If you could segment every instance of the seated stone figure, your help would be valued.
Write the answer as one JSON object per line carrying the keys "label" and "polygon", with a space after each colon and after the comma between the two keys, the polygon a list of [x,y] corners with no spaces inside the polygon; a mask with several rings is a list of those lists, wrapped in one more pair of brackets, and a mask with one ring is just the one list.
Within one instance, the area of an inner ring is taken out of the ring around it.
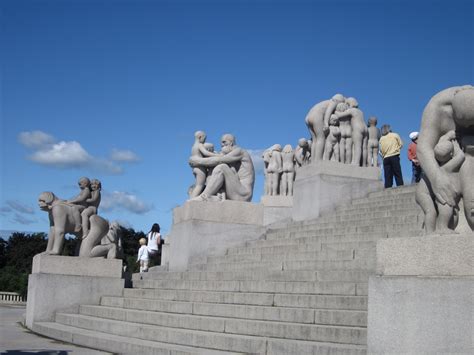
{"label": "seated stone figure", "polygon": [[253,193],[253,189],[255,178],[254,166],[251,158],[248,152],[236,145],[234,136],[230,134],[224,134],[221,139],[222,155],[207,157],[191,156],[188,163],[193,167],[201,166],[207,168],[213,168],[212,173],[203,192],[198,196],[191,200],[202,201],[217,199],[217,194],[222,187],[224,189],[226,198],[230,200],[247,201],[251,201]]}
{"label": "seated stone figure", "polygon": [[100,204],[101,198],[101,182],[97,179],[92,179],[90,185],[91,193],[91,197],[86,200],[87,207],[81,212],[82,227],[83,237],[87,236],[88,232],[89,232],[90,222],[89,220],[91,216],[98,213],[98,208]]}
{"label": "seated stone figure", "polygon": [[91,198],[90,180],[86,177],[81,177],[78,182],[79,187],[81,191],[76,197],[70,199],[65,201],[67,203],[76,206],[74,212],[75,224],[76,224],[75,228],[76,232],[82,231],[83,222],[81,214],[88,205],[87,200]]}
{"label": "seated stone figure", "polygon": [[311,145],[309,141],[304,138],[300,138],[298,141],[298,145],[295,149],[295,153],[296,167],[297,168],[301,167],[310,163],[311,155]]}
{"label": "seated stone figure", "polygon": [[[427,233],[453,233],[458,221],[459,202],[461,197],[460,192],[454,197],[455,205],[451,206],[447,204],[443,204],[436,201],[432,188],[425,176],[424,176],[417,186],[416,197],[417,202],[425,213],[424,226]],[[455,131],[450,131],[441,137],[438,143],[434,148],[435,157],[439,164],[442,170],[448,174],[451,184],[458,191],[460,191],[460,182],[459,171],[465,159],[465,156],[456,140],[456,136]]]}
{"label": "seated stone figure", "polygon": [[106,235],[101,238],[100,244],[93,247],[90,253],[90,257],[105,257],[108,259],[113,259],[117,258],[119,259],[123,257],[122,240],[121,232],[121,228],[118,222],[112,222]]}

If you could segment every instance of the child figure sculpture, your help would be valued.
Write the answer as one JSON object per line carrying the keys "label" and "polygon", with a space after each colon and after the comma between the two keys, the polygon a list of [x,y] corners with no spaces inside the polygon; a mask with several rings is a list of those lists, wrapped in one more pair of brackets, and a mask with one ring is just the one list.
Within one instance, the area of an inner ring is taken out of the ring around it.
{"label": "child figure sculpture", "polygon": [[293,185],[295,174],[295,155],[293,149],[291,145],[286,145],[283,149],[282,156],[282,172],[280,188],[280,195],[287,196],[293,196]]}
{"label": "child figure sculpture", "polygon": [[268,188],[270,193],[269,194],[274,196],[278,195],[279,187],[280,174],[282,173],[282,155],[281,153],[282,149],[280,144],[275,144],[271,149],[269,161],[267,169],[267,177],[269,184]]}
{"label": "child figure sculpture", "polygon": [[101,199],[101,182],[97,179],[92,179],[90,185],[91,193],[91,197],[85,200],[88,206],[85,208],[81,214],[82,226],[83,234],[83,238],[85,238],[89,232],[90,222],[89,220],[91,216],[98,213],[98,209]]}
{"label": "child figure sculpture", "polygon": [[91,198],[90,181],[87,177],[81,177],[78,182],[79,187],[81,191],[77,196],[73,198],[66,201],[66,203],[72,205],[76,205],[78,208],[74,208],[74,212],[75,232],[80,232],[82,229],[82,219],[81,214],[88,205],[87,200]]}
{"label": "child figure sculpture", "polygon": [[[200,157],[198,158],[216,156],[216,154],[206,149],[205,143],[206,139],[206,134],[202,131],[198,131],[194,133],[195,141],[192,147],[191,153],[191,157]],[[207,175],[207,171],[205,167],[197,166],[192,168],[193,173],[196,179],[194,187],[190,193],[190,197],[191,199],[200,195],[204,189],[206,182]]]}
{"label": "child figure sculpture", "polygon": [[376,127],[377,123],[377,117],[370,117],[368,120],[368,166],[374,167],[378,167],[378,153],[379,147],[380,131],[378,127]]}
{"label": "child figure sculpture", "polygon": [[331,115],[329,122],[329,132],[326,140],[324,152],[324,156],[323,160],[331,160],[331,158],[339,163],[339,141],[341,136],[341,132],[339,128],[339,118],[335,115]]}
{"label": "child figure sculpture", "polygon": [[[459,214],[459,203],[461,196],[458,192],[455,197],[455,205],[442,204],[436,201],[432,188],[425,176],[424,176],[417,186],[416,195],[416,200],[423,210],[425,214],[425,218],[424,222],[426,231],[429,234],[434,232],[439,233],[453,233],[457,225]],[[460,191],[460,183],[459,170],[465,159],[464,153],[460,147],[454,130],[448,132],[440,138],[438,143],[434,148],[434,155],[440,166],[448,175],[450,182],[456,191]]]}

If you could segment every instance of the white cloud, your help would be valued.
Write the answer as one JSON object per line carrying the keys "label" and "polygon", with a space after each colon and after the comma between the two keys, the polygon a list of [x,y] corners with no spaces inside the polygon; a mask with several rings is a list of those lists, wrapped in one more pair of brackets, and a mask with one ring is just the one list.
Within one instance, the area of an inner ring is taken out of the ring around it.
{"label": "white cloud", "polygon": [[52,144],[56,141],[54,137],[41,131],[33,131],[29,132],[21,132],[18,137],[19,142],[27,147],[32,148],[43,148],[48,145]]}
{"label": "white cloud", "polygon": [[22,203],[18,201],[8,200],[7,199],[6,204],[9,206],[5,208],[2,208],[2,212],[3,211],[7,212],[8,210],[7,209],[11,210],[12,209],[18,212],[26,214],[34,214],[34,212],[33,208]]}
{"label": "white cloud", "polygon": [[62,141],[37,151],[30,156],[30,159],[40,164],[64,167],[80,167],[89,164],[93,159],[78,142],[74,141],[68,142]]}
{"label": "white cloud", "polygon": [[[39,164],[55,168],[67,169],[70,168],[79,168],[88,169],[106,174],[119,174],[123,173],[123,168],[112,160],[95,157],[88,153],[78,141],[57,141],[53,136],[41,131],[32,131],[30,132],[21,132],[18,137],[19,142],[25,146],[33,150],[33,153],[28,157],[33,161]],[[139,158],[133,152],[116,150],[121,155],[121,159],[115,159],[116,161],[129,162]]]}
{"label": "white cloud", "polygon": [[258,174],[263,174],[264,168],[264,162],[262,156],[262,155],[265,150],[266,149],[247,149],[247,151],[250,155],[252,159],[254,166],[255,172]]}
{"label": "white cloud", "polygon": [[135,195],[125,192],[118,191],[114,191],[111,193],[103,193],[102,200],[99,209],[102,209],[106,211],[111,211],[117,209],[127,210],[128,211],[137,214],[145,214],[153,208],[153,205],[145,202],[141,200]]}
{"label": "white cloud", "polygon": [[140,160],[138,156],[133,152],[129,150],[125,150],[113,149],[111,153],[110,159],[115,161],[124,162],[136,162]]}

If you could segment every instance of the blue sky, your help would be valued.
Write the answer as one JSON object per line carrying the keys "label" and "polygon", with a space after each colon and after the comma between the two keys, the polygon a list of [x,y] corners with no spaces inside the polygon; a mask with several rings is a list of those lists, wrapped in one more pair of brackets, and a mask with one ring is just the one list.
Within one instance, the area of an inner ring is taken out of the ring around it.
{"label": "blue sky", "polygon": [[[256,154],[275,143],[295,145],[299,138],[310,136],[303,121],[313,104],[339,93],[357,98],[366,116],[377,115],[380,125],[388,122],[406,143],[402,155],[404,179],[409,182],[412,174],[406,156],[409,132],[419,129],[422,110],[432,95],[446,87],[473,83],[473,2],[460,0],[427,1],[243,1],[53,0],[2,0],[1,16],[0,229],[48,231],[47,215],[37,208],[37,197],[43,191],[52,191],[61,198],[69,198],[78,194],[77,179],[82,176],[101,179],[103,185],[100,215],[146,232],[154,222],[160,222],[166,235],[172,223],[172,209],[185,201],[187,189],[194,181],[188,161],[195,130],[205,130],[210,142],[218,143],[221,135],[228,132],[235,134],[238,144]],[[256,182],[253,201],[259,201],[264,186],[261,171]]]}

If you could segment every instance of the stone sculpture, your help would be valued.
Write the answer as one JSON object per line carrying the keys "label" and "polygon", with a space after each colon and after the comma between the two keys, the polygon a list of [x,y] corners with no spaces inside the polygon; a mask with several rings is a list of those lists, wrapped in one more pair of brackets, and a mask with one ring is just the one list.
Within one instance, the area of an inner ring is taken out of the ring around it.
{"label": "stone sculpture", "polygon": [[329,123],[329,132],[326,138],[324,153],[323,160],[332,160],[333,157],[335,161],[340,161],[339,150],[340,150],[339,146],[339,142],[341,137],[341,132],[339,128],[339,119],[337,115],[331,115]]}
{"label": "stone sculpture", "polygon": [[[416,200],[424,212],[425,216],[424,223],[425,229],[428,234],[435,232],[440,233],[451,233],[456,228],[458,221],[459,202],[461,197],[459,192],[454,196],[455,205],[443,204],[437,202],[430,185],[426,178],[422,178],[422,180],[418,183],[416,193]],[[454,130],[442,136],[437,144],[434,148],[434,156],[442,170],[447,173],[451,183],[455,190],[460,192],[460,187],[459,170],[465,160],[465,156],[460,147],[456,139],[456,134]]]}
{"label": "stone sculpture", "polygon": [[280,176],[282,172],[282,168],[283,162],[281,153],[282,149],[280,144],[274,144],[270,149],[269,160],[267,169],[267,173],[268,187],[269,195],[275,196],[279,194],[279,188]]}
{"label": "stone sculpture", "polygon": [[[191,157],[208,157],[215,156],[216,154],[208,150],[205,145],[206,139],[206,133],[202,131],[198,131],[194,133],[195,141],[192,147],[191,152]],[[202,166],[193,166],[192,170],[195,177],[195,183],[190,194],[190,198],[193,198],[201,194],[206,184],[206,179],[208,175],[207,168]]]}
{"label": "stone sculpture", "polygon": [[[54,255],[61,255],[64,246],[65,234],[71,234],[76,236],[80,242],[77,252],[80,256],[91,257],[96,255],[91,253],[92,249],[98,245],[108,232],[112,234],[119,229],[118,223],[112,224],[110,231],[109,229],[109,223],[103,218],[97,215],[99,205],[101,198],[100,192],[101,188],[101,184],[99,180],[95,179],[91,181],[86,177],[82,177],[79,181],[81,191],[79,195],[69,200],[65,200],[59,199],[53,192],[45,192],[41,193],[38,199],[38,204],[41,210],[48,212],[50,227],[48,235],[48,242],[45,254]],[[114,255],[111,251],[109,255]],[[83,219],[79,225],[80,219]]]}
{"label": "stone sculpture", "polygon": [[77,206],[69,204],[64,201],[57,198],[53,192],[42,192],[38,199],[38,204],[40,209],[48,213],[50,225],[48,236],[48,242],[45,254],[58,255],[62,253],[64,242],[64,238],[66,233],[72,234],[79,238],[82,237],[82,229],[77,230]]}
{"label": "stone sculpture", "polygon": [[191,156],[188,163],[193,167],[201,166],[207,168],[213,168],[212,173],[203,192],[192,200],[200,201],[213,200],[219,199],[217,195],[222,188],[225,193],[225,198],[230,200],[247,201],[251,201],[253,193],[253,189],[255,178],[254,166],[251,158],[248,152],[235,144],[235,137],[231,134],[224,134],[221,140],[222,154],[208,157],[203,157],[195,155]]}
{"label": "stone sculpture", "polygon": [[269,162],[270,162],[271,152],[271,148],[267,149],[263,152],[262,157],[264,164],[264,195],[270,195],[271,193],[270,182],[268,176],[268,171],[267,173]]}
{"label": "stone sculpture", "polygon": [[351,97],[346,99],[346,103],[349,105],[349,109],[348,109],[342,114],[350,116],[351,127],[352,131],[352,141],[353,149],[352,160],[351,164],[358,166],[367,166],[367,151],[368,131],[363,112],[359,108],[358,102],[355,98]]}
{"label": "stone sculpture", "polygon": [[286,145],[283,149],[282,156],[282,170],[280,186],[280,195],[287,196],[293,196],[293,184],[295,177],[295,154],[291,145]]}
{"label": "stone sculpture", "polygon": [[300,138],[298,141],[298,145],[295,149],[295,156],[296,168],[306,165],[310,163],[311,155],[311,146],[309,142],[309,141],[304,138]]}
{"label": "stone sculpture", "polygon": [[118,222],[112,222],[106,235],[101,238],[100,244],[93,247],[90,253],[90,257],[105,257],[108,259],[119,259],[123,257],[122,241],[121,228]]}
{"label": "stone sculpture", "polygon": [[378,127],[376,127],[377,123],[377,117],[370,117],[368,121],[368,142],[367,144],[368,148],[368,152],[367,165],[373,167],[378,167],[378,160],[379,140],[381,135],[380,131]]}
{"label": "stone sculpture", "polygon": [[[452,87],[444,90],[433,96],[425,108],[422,116],[421,129],[418,141],[417,153],[426,183],[430,185],[437,204],[455,207],[458,194],[461,194],[464,207],[464,213],[469,226],[474,231],[474,106],[474,87],[470,85]],[[449,172],[444,169],[436,159],[434,148],[449,131],[456,131],[456,140],[464,153],[465,158],[459,170],[459,191],[452,181]]]}
{"label": "stone sculpture", "polygon": [[312,138],[311,159],[312,163],[316,163],[318,161],[323,160],[323,156],[325,143],[325,137],[329,129],[329,121],[330,117],[335,111],[337,105],[344,102],[345,100],[344,96],[340,94],[336,94],[329,100],[322,101],[311,108],[306,117],[305,121]]}
{"label": "stone sculpture", "polygon": [[81,212],[82,230],[83,236],[87,236],[89,230],[90,224],[89,220],[92,215],[98,214],[98,208],[100,204],[101,198],[101,182],[97,179],[92,179],[90,184],[91,194],[90,192],[91,197],[85,200],[87,207]]}
{"label": "stone sculpture", "polygon": [[350,164],[352,161],[352,136],[351,115],[344,114],[349,108],[348,104],[344,102],[345,103],[340,103],[336,106],[336,110],[334,114],[339,120],[340,137],[339,144],[339,161],[346,164]]}

